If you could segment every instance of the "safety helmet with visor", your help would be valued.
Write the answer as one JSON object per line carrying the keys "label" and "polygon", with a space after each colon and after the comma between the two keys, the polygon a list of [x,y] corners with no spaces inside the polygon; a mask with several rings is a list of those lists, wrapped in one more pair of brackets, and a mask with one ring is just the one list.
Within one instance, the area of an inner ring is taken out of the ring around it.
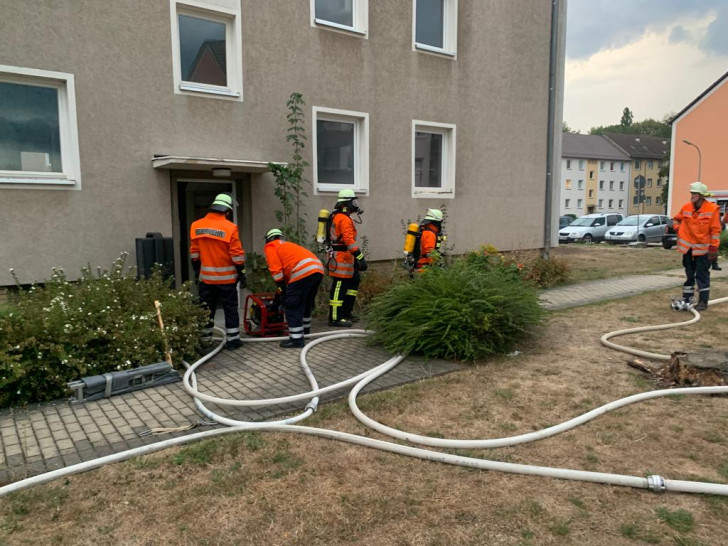
{"label": "safety helmet with visor", "polygon": [[343,189],[338,192],[337,199],[337,208],[345,207],[356,213],[361,214],[364,212],[360,207],[357,199],[354,190],[350,189]]}
{"label": "safety helmet with visor", "polygon": [[431,209],[428,209],[425,217],[425,221],[442,222],[443,218],[443,214],[441,210],[429,208]]}
{"label": "safety helmet with visor", "polygon": [[690,193],[696,193],[702,196],[709,196],[710,192],[708,191],[708,187],[701,182],[697,181],[690,184],[689,189]]}
{"label": "safety helmet with visor", "polygon": [[233,200],[232,196],[228,193],[221,193],[216,196],[214,201],[210,206],[208,210],[212,211],[223,212],[228,212],[233,210]]}
{"label": "safety helmet with visor", "polygon": [[275,239],[284,237],[283,236],[283,234],[281,230],[277,228],[272,228],[274,229],[271,229],[266,233],[265,238],[266,243],[270,242]]}

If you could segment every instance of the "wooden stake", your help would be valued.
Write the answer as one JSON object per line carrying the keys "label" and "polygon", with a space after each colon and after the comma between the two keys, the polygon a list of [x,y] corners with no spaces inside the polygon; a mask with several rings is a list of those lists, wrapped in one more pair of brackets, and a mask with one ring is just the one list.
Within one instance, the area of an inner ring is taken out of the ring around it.
{"label": "wooden stake", "polygon": [[157,316],[161,332],[162,332],[164,346],[165,352],[165,359],[167,363],[173,366],[171,355],[168,342],[165,331],[162,317],[161,312],[161,305],[160,301],[156,300],[154,301],[157,313]]}

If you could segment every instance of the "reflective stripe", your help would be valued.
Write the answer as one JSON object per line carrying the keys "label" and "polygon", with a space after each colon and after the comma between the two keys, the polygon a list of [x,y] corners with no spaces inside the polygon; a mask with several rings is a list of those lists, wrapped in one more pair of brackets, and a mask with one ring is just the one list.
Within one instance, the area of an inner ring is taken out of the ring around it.
{"label": "reflective stripe", "polygon": [[356,297],[358,293],[357,290],[353,290],[349,289],[351,290],[347,290],[346,295],[348,296],[352,296]]}
{"label": "reflective stripe", "polygon": [[236,271],[236,268],[233,266],[218,267],[214,267],[202,266],[201,270],[203,271],[212,272],[221,272]]}
{"label": "reflective stripe", "polygon": [[303,326],[299,326],[301,327],[289,327],[289,333],[294,333],[303,332]]}
{"label": "reflective stripe", "polygon": [[241,256],[231,256],[232,261],[237,264],[244,264],[245,262],[245,256],[243,255],[239,255]]}
{"label": "reflective stripe", "polygon": [[690,294],[694,293],[694,287],[684,287],[683,289],[683,293],[686,294]]}
{"label": "reflective stripe", "polygon": [[201,279],[199,280],[235,280],[237,279],[237,275],[226,275],[222,276],[214,275],[205,275],[201,274],[199,278]]}
{"label": "reflective stripe", "polygon": [[239,332],[239,328],[226,328],[226,334],[238,334]]}
{"label": "reflective stripe", "polygon": [[191,253],[190,257],[194,260],[198,260],[200,256],[200,254],[198,253]]}
{"label": "reflective stripe", "polygon": [[312,318],[310,317],[304,317],[303,319],[303,323],[304,327],[310,326],[312,322]]}
{"label": "reflective stripe", "polygon": [[304,336],[303,332],[295,334],[294,333],[290,333],[289,336],[290,339],[295,340],[302,339]]}
{"label": "reflective stripe", "polygon": [[283,280],[284,277],[282,272],[280,272],[274,275],[273,276],[274,281],[279,282],[277,281]]}
{"label": "reflective stripe", "polygon": [[701,289],[700,288],[699,292],[705,292],[710,290],[710,287],[705,288]]}
{"label": "reflective stripe", "polygon": [[302,277],[307,273],[313,271],[317,271],[323,274],[324,272],[323,266],[319,263],[312,265],[305,268],[292,274],[288,282],[292,282]]}
{"label": "reflective stripe", "polygon": [[347,250],[351,251],[354,250],[358,249],[358,245],[355,243],[347,245]]}

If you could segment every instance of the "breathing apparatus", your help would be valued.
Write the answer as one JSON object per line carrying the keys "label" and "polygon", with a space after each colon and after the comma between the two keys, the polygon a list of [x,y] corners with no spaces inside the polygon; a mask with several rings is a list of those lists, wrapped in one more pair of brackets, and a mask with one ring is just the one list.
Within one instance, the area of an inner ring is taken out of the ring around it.
{"label": "breathing apparatus", "polygon": [[437,225],[438,231],[436,238],[435,252],[440,252],[441,245],[446,240],[446,236],[442,230],[443,212],[438,209],[428,209],[425,218],[419,225],[413,222],[407,226],[403,251],[405,255],[404,263],[404,267],[411,272],[415,269],[417,263],[421,256],[421,247],[420,242],[424,228],[429,224]]}

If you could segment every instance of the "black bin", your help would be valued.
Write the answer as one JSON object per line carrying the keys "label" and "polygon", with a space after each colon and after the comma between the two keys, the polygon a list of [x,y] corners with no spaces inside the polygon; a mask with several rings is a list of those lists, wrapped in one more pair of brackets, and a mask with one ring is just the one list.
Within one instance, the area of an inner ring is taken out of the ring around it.
{"label": "black bin", "polygon": [[146,238],[135,238],[137,262],[137,274],[138,278],[143,277],[146,279],[150,277],[155,264],[161,264],[164,277],[167,278],[174,275],[174,256],[173,239],[168,237],[163,237],[161,233],[146,233]]}

